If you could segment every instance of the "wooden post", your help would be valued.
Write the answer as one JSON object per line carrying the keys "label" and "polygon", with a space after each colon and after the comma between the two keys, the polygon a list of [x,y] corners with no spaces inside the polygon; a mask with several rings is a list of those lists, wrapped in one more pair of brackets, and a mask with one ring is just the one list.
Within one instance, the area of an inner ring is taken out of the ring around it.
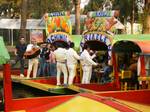
{"label": "wooden post", "polygon": [[11,78],[10,65],[8,64],[4,64],[4,71],[3,75],[4,79],[3,80],[4,94],[4,102],[5,100],[4,106],[4,110],[5,112],[9,112],[11,108],[12,102],[12,89]]}
{"label": "wooden post", "polygon": [[117,88],[120,88],[120,84],[118,70],[117,61],[116,56],[114,52],[112,52],[112,61],[114,73],[114,79],[115,77],[114,81],[115,80],[114,82]]}
{"label": "wooden post", "polygon": [[[143,54],[140,58],[141,64],[141,77],[146,77],[145,64],[144,56]],[[142,81],[142,89],[146,89],[146,81]]]}

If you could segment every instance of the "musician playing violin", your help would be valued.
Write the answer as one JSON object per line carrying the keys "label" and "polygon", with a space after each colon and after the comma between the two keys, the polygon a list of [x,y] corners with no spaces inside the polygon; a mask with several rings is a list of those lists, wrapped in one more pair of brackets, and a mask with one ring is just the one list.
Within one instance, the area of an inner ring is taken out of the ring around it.
{"label": "musician playing violin", "polygon": [[[27,78],[30,78],[30,75],[33,67],[33,78],[36,78],[38,66],[38,56],[34,56],[32,57],[34,58],[30,58],[28,64]],[[35,48],[36,49],[40,49],[40,48],[37,44],[36,40],[34,39],[32,39],[31,42],[31,44],[28,44],[27,47],[26,52],[30,52],[28,53],[32,52],[31,53],[34,52]],[[35,54],[33,53],[33,54],[33,55]],[[32,55],[32,54],[31,54],[31,55]]]}

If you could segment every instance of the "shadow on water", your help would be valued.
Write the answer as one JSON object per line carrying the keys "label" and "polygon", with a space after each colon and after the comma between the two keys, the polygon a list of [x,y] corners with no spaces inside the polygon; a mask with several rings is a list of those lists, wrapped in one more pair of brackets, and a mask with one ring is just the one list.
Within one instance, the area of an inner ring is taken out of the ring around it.
{"label": "shadow on water", "polygon": [[[12,85],[13,95],[13,99],[25,98],[38,97],[49,96],[53,96],[66,95],[77,94],[78,92],[71,90],[67,88],[53,89],[52,91],[51,89],[47,91],[40,90],[36,88],[31,87],[21,84],[17,82],[13,82]],[[1,112],[4,108],[3,103],[1,100],[3,99],[0,99],[1,103],[0,101],[0,110]],[[2,80],[1,82],[0,80],[0,88],[2,91],[3,84]]]}
{"label": "shadow on water", "polygon": [[24,98],[35,97],[50,96],[66,95],[77,94],[78,92],[71,90],[67,88],[63,88],[57,89],[57,88],[52,90],[50,89],[47,91],[40,90],[36,88],[30,87],[19,83],[13,82],[13,98]]}

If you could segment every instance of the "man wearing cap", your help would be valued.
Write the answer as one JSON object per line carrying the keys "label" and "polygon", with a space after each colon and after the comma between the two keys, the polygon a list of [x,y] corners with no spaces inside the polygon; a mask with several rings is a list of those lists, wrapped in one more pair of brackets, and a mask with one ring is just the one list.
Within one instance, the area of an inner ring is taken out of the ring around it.
{"label": "man wearing cap", "polygon": [[61,85],[60,78],[62,72],[64,76],[64,85],[67,85],[67,80],[68,76],[66,64],[66,57],[67,51],[64,47],[63,49],[63,46],[60,44],[55,45],[57,46],[57,48],[54,52],[55,58],[56,58],[57,66],[57,84],[58,86]]}
{"label": "man wearing cap", "polygon": [[67,65],[69,74],[69,78],[68,83],[70,86],[73,82],[73,80],[75,76],[76,72],[77,61],[78,59],[79,61],[80,57],[77,53],[73,48],[74,48],[74,44],[72,41],[70,44],[70,47],[67,51]]}

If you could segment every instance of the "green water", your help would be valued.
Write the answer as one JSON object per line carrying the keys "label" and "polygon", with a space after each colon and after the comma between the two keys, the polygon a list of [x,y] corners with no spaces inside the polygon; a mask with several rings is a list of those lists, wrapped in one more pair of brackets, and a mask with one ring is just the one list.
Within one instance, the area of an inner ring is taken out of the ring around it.
{"label": "green water", "polygon": [[[12,85],[13,95],[13,99],[25,98],[38,97],[47,96],[51,96],[66,95],[76,94],[79,93],[72,90],[65,88],[51,90],[45,91],[41,90],[31,87],[21,84],[17,82],[13,82]],[[3,110],[3,104],[0,103],[0,112]],[[0,81],[0,88],[1,90],[3,86],[3,82],[1,81]]]}

